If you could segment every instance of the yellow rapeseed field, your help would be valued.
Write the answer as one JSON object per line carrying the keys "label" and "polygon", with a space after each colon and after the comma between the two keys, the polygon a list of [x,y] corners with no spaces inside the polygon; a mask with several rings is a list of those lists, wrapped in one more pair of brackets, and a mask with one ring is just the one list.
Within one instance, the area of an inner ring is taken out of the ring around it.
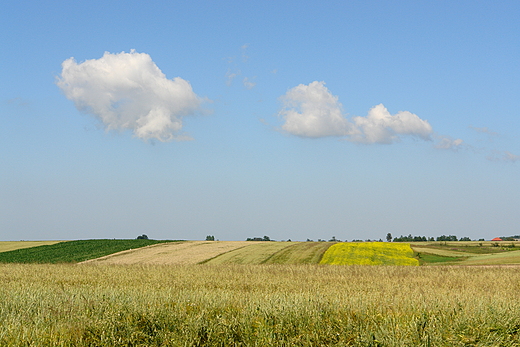
{"label": "yellow rapeseed field", "polygon": [[413,251],[408,243],[392,243],[376,242],[354,243],[338,243],[330,247],[324,254],[320,264],[347,265],[406,265],[419,266],[419,261],[413,257]]}

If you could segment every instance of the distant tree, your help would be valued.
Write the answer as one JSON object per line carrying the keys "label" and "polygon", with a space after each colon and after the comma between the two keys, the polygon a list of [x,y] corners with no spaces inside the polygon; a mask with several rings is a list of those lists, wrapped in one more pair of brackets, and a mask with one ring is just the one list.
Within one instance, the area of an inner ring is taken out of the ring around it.
{"label": "distant tree", "polygon": [[138,236],[137,239],[142,239],[147,240],[149,239],[147,235],[145,234]]}
{"label": "distant tree", "polygon": [[436,238],[437,241],[458,241],[457,237],[455,235],[451,235],[447,236],[445,235],[443,235]]}
{"label": "distant tree", "polygon": [[246,241],[274,241],[270,239],[269,236],[264,236],[263,238],[257,237],[251,238],[247,238]]}
{"label": "distant tree", "polygon": [[213,235],[210,235],[206,236],[206,241],[215,241],[215,237]]}
{"label": "distant tree", "polygon": [[306,241],[308,242],[312,242],[314,241],[308,238],[307,239]]}
{"label": "distant tree", "polygon": [[328,241],[331,242],[339,242],[339,240],[337,240],[335,236],[331,236],[333,237]]}
{"label": "distant tree", "polygon": [[387,233],[386,237],[386,241],[389,242],[393,241],[392,240],[392,235],[391,233]]}
{"label": "distant tree", "polygon": [[470,241],[472,240],[468,237],[463,237],[458,240],[460,241]]}

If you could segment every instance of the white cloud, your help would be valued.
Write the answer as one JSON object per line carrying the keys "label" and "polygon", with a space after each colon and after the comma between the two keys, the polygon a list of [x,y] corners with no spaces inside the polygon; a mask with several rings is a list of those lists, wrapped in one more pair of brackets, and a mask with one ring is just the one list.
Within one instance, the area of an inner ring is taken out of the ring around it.
{"label": "white cloud", "polygon": [[487,134],[490,136],[496,136],[500,135],[498,133],[493,131],[486,127],[475,127],[470,125],[469,128],[479,133],[482,133]]}
{"label": "white cloud", "polygon": [[241,74],[240,70],[233,72],[229,69],[228,70],[225,77],[226,77],[226,84],[227,86],[231,86],[232,83],[235,78]]}
{"label": "white cloud", "polygon": [[463,140],[461,139],[454,139],[448,136],[441,135],[437,135],[439,136],[436,136],[437,142],[435,145],[435,148],[442,149],[455,150],[455,151],[463,147]]}
{"label": "white cloud", "polygon": [[249,90],[255,87],[256,86],[256,82],[254,82],[247,77],[246,76],[243,80],[243,86]]}
{"label": "white cloud", "polygon": [[426,120],[422,120],[416,115],[407,111],[401,111],[394,115],[390,114],[382,103],[371,108],[366,117],[354,117],[353,121],[359,131],[348,140],[355,142],[368,143],[378,143],[389,144],[399,141],[401,135],[407,135],[420,138],[424,140],[431,140],[432,128]]}
{"label": "white cloud", "polygon": [[130,53],[124,53],[112,54],[107,52],[99,59],[87,60],[78,64],[73,57],[62,62],[62,74],[57,80],[57,84],[64,93],[66,97],[74,102],[77,109],[96,116],[108,130],[131,130],[135,136],[143,140],[156,139],[161,141],[180,140],[192,139],[181,132],[183,126],[182,121],[184,116],[193,115],[199,111],[202,100],[193,91],[189,82],[179,77],[169,80],[156,65],[148,54],[136,53],[133,49]]}
{"label": "white cloud", "polygon": [[520,156],[512,153],[508,151],[493,151],[487,158],[488,160],[493,161],[514,162],[512,163],[520,161]]}
{"label": "white cloud", "polygon": [[283,118],[285,122],[282,126],[283,130],[296,136],[307,137],[346,136],[351,132],[351,125],[344,117],[341,112],[342,107],[337,97],[332,95],[322,82],[315,81],[307,85],[301,84],[289,90],[281,99],[283,106],[278,115]]}
{"label": "white cloud", "polygon": [[422,120],[416,115],[407,111],[402,111],[392,116],[385,107],[381,104],[370,109],[366,117],[353,117],[351,122],[342,114],[342,106],[337,96],[332,95],[323,82],[314,81],[308,85],[301,84],[289,90],[281,99],[283,105],[278,115],[285,121],[281,129],[296,136],[317,138],[318,137],[335,136],[344,137],[351,142],[364,143],[381,143],[388,144],[399,141],[402,136],[411,136],[426,140],[431,140],[432,128],[426,120]]}

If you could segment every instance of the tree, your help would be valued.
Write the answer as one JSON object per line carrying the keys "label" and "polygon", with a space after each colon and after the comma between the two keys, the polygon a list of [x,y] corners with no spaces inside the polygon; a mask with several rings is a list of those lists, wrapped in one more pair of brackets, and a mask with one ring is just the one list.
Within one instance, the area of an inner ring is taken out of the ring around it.
{"label": "tree", "polygon": [[210,235],[206,236],[206,241],[215,241],[215,237],[213,235]]}
{"label": "tree", "polygon": [[148,240],[148,236],[145,234],[138,236],[137,239],[141,239]]}
{"label": "tree", "polygon": [[386,238],[387,242],[391,242],[393,238],[392,239],[392,234],[390,233],[389,232],[386,236]]}

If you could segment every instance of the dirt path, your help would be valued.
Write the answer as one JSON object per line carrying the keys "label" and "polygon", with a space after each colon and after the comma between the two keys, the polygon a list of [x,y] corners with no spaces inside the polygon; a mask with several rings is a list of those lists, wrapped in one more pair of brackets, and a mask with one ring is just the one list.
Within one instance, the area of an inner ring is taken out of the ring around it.
{"label": "dirt path", "polygon": [[83,262],[81,264],[89,263],[92,264],[163,264],[167,265],[178,264],[196,264],[219,255],[245,246],[254,244],[256,242],[246,241],[185,241],[181,242],[163,243],[137,249],[124,251],[103,257]]}

